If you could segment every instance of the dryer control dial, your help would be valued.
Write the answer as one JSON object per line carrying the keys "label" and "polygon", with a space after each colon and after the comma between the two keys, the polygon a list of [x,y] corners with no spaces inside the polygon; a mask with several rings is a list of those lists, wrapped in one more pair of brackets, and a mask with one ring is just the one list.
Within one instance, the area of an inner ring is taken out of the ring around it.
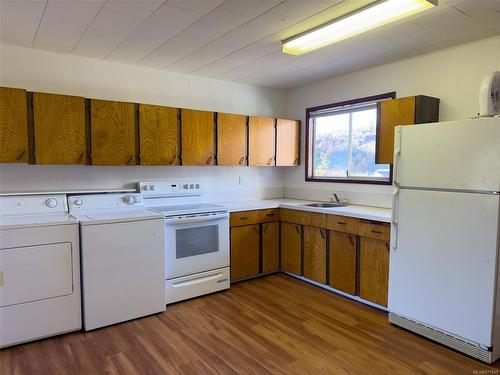
{"label": "dryer control dial", "polygon": [[129,195],[127,195],[122,197],[122,201],[126,204],[133,204],[137,202],[137,200],[135,196]]}
{"label": "dryer control dial", "polygon": [[45,200],[45,205],[50,208],[54,208],[57,207],[58,203],[59,202],[55,199],[53,198],[49,198]]}

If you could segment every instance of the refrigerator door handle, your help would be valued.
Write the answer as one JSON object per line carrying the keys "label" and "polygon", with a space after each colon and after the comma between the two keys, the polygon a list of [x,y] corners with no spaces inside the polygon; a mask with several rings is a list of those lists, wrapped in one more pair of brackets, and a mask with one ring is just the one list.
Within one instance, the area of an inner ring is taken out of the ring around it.
{"label": "refrigerator door handle", "polygon": [[399,185],[398,178],[398,167],[399,157],[401,153],[401,126],[397,126],[395,129],[395,138],[394,136],[395,143],[394,147],[393,166],[393,184],[397,186]]}
{"label": "refrigerator door handle", "polygon": [[391,233],[390,240],[391,248],[395,250],[397,248],[398,238],[398,232],[397,211],[398,207],[397,206],[399,194],[399,190],[400,189],[396,188],[393,190],[392,197],[392,201],[391,224]]}

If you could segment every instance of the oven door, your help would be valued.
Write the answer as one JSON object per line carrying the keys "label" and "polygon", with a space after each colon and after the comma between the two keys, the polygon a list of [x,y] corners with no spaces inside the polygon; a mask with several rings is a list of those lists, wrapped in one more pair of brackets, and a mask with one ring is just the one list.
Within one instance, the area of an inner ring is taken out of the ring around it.
{"label": "oven door", "polygon": [[200,214],[170,217],[166,217],[165,247],[166,253],[166,280],[197,273],[229,266],[230,259],[229,252],[229,216],[227,212],[222,212],[218,213]]}

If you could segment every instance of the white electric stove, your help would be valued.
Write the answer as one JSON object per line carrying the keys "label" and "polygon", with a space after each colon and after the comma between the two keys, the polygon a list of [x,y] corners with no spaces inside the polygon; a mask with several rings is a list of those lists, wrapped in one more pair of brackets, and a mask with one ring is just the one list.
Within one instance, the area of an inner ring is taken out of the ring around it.
{"label": "white electric stove", "polygon": [[202,184],[198,181],[159,181],[155,182],[139,182],[138,187],[144,198],[144,206],[162,213],[165,218],[165,272],[166,298],[167,304],[226,289],[230,287],[229,213],[225,207],[204,203],[202,195]]}

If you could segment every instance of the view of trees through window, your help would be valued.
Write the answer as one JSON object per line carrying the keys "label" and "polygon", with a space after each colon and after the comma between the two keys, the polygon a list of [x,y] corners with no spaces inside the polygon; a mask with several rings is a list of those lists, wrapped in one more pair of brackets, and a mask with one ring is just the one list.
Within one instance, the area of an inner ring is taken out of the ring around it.
{"label": "view of trees through window", "polygon": [[371,105],[354,109],[313,116],[313,142],[312,146],[313,166],[313,177],[324,177],[348,179],[360,179],[389,181],[390,175],[390,164],[375,164],[376,127],[377,115],[377,105]]}

